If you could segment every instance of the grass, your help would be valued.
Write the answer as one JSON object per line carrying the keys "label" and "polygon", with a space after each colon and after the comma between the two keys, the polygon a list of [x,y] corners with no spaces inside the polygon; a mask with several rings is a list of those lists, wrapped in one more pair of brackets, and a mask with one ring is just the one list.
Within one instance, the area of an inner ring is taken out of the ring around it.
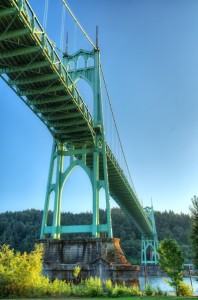
{"label": "grass", "polygon": [[[134,297],[130,296],[132,297],[118,297],[115,299],[122,300],[159,300],[177,300],[181,299],[186,300],[184,299],[191,300],[195,300],[196,297],[182,297],[170,296],[162,297],[156,296],[150,297],[144,296]],[[90,299],[99,300],[111,300],[116,298],[104,297],[100,297],[94,298],[96,297],[90,298],[86,298],[76,297],[72,298],[68,297],[70,298],[64,298],[64,300],[86,300]]]}
{"label": "grass", "polygon": [[[141,296],[137,297],[118,297],[115,299],[122,300],[159,300],[177,300],[181,299],[186,300],[184,299],[190,300],[194,300],[198,297],[197,296],[193,297],[182,297],[170,296],[162,297],[156,296],[150,297],[144,296]],[[105,297],[91,297],[87,298],[77,297],[67,297],[63,298],[55,297],[46,297],[48,298],[36,299],[39,300],[46,300],[50,299],[63,300],[88,300],[92,299],[97,300],[111,300],[115,298]],[[21,300],[22,298],[14,298],[16,299],[8,299],[11,300]],[[24,300],[34,300],[30,298],[26,299],[23,298],[23,299]],[[35,298],[33,299],[35,300]]]}

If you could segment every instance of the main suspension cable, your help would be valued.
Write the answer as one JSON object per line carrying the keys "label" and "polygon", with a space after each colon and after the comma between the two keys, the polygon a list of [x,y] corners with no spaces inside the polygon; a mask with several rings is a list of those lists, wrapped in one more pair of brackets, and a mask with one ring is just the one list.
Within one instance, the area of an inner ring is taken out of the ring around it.
{"label": "main suspension cable", "polygon": [[110,96],[108,91],[106,82],[104,74],[101,63],[100,66],[100,67],[103,80],[107,96],[110,108],[114,123],[116,131],[120,145],[124,160],[124,161],[126,165],[130,180],[134,191],[136,195],[137,195],[132,179],[132,178],[127,162],[123,147],[120,136],[118,130],[118,129],[115,118],[113,111],[112,105],[111,103]]}

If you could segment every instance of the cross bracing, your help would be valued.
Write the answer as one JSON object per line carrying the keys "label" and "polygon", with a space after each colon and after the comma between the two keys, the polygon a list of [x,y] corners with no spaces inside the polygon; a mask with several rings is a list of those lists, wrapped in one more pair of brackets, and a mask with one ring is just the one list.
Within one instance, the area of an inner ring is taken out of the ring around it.
{"label": "cross bracing", "polygon": [[[94,125],[93,117],[89,111],[71,77],[56,52],[53,44],[48,38],[38,20],[27,1],[19,0],[1,0],[0,7],[0,70],[1,76],[26,104],[41,120],[48,128],[55,140],[63,144],[71,143],[77,152],[81,145],[86,145],[87,150],[86,157],[87,165],[92,169],[93,159],[93,154],[89,149],[95,148],[95,138],[97,129]],[[151,224],[144,210],[140,204],[136,194],[127,179],[109,146],[106,143],[107,166],[108,170],[109,190],[112,197],[129,216],[143,235],[148,237],[153,235]],[[103,173],[103,168],[102,159],[100,159],[100,173]]]}

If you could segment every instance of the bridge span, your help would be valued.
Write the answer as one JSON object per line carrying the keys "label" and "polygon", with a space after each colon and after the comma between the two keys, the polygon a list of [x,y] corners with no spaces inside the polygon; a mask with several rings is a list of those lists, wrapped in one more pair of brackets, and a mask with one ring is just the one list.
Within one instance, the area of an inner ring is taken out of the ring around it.
{"label": "bridge span", "polygon": [[[144,239],[149,241],[144,247],[152,246],[156,249],[157,237],[155,227],[150,216],[151,212],[144,209],[140,203],[133,187],[128,180],[105,139],[102,107],[100,93],[100,51],[96,45],[92,51],[80,50],[72,55],[65,53],[63,59],[59,57],[54,47],[29,4],[27,0],[1,0],[0,7],[0,76],[8,85],[46,126],[50,132],[54,140],[44,212],[41,237],[48,234],[57,239],[62,233],[79,232],[91,232],[96,238],[102,232],[106,232],[108,236],[112,237],[110,208],[109,203],[109,195],[115,200],[140,231]],[[81,166],[89,176],[93,189],[93,221],[91,225],[70,227],[61,225],[61,197],[63,186],[70,173],[77,165]],[[93,89],[94,95],[94,115],[90,113],[76,86],[75,82],[79,77],[88,79]],[[107,224],[99,224],[99,188],[105,188],[107,211]],[[84,69],[71,71],[67,67],[72,60],[75,64],[81,55],[86,63],[90,57],[95,62],[91,68],[85,63]],[[47,224],[49,203],[52,191],[55,195],[54,204],[54,215],[53,224]],[[63,171],[63,161],[66,156],[70,156],[70,164],[67,169]],[[52,181],[55,165],[54,160],[57,160],[56,181]]]}

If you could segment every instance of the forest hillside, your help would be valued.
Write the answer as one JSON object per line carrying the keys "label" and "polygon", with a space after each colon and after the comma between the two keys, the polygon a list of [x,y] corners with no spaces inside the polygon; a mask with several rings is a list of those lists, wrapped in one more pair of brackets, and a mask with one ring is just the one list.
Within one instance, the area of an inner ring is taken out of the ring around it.
{"label": "forest hillside", "polygon": [[[33,209],[16,212],[6,212],[0,214],[0,244],[8,244],[13,248],[22,252],[26,251],[29,252],[33,249],[35,242],[39,239],[42,216],[42,211]],[[163,212],[155,211],[155,219],[158,236],[159,241],[165,238],[171,238],[176,240],[181,247],[185,259],[185,263],[189,263],[192,262],[192,251],[190,238],[191,224],[191,217],[187,214],[177,214],[172,211],[167,211]],[[121,246],[128,260],[134,264],[140,263],[140,252],[141,242],[140,244],[141,237],[138,231],[134,226],[131,221],[120,208],[113,208],[112,211],[113,235],[121,239]],[[62,225],[87,224],[91,224],[91,214],[90,212],[75,214],[69,212],[62,214]],[[105,222],[105,211],[100,209],[100,217],[101,223]],[[78,236],[84,236],[79,234],[75,236],[74,234],[69,236],[63,236],[63,238],[72,238]],[[51,213],[48,220],[50,225],[52,218],[52,213]]]}

